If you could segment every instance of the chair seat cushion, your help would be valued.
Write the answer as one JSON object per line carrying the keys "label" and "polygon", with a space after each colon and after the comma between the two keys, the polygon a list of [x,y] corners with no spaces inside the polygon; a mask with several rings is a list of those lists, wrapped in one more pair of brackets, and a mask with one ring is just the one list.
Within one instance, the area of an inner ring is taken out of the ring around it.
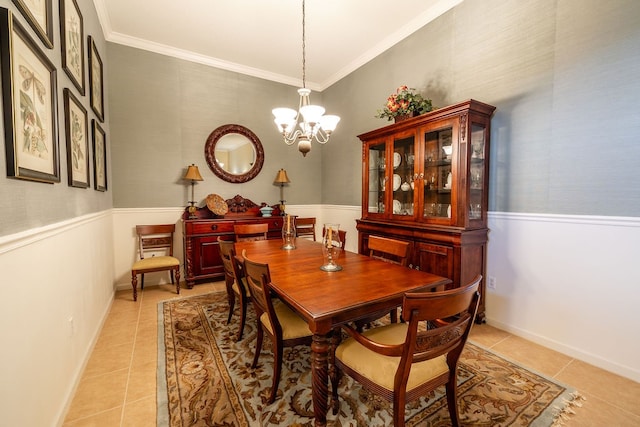
{"label": "chair seat cushion", "polygon": [[[282,329],[283,340],[299,338],[313,335],[312,334],[307,323],[297,314],[286,305],[279,300],[274,300],[273,303],[274,310]],[[266,329],[273,335],[273,331],[267,313],[263,313],[260,318],[260,320]]]}
{"label": "chair seat cushion", "polygon": [[136,261],[133,266],[131,270],[140,270],[160,268],[167,267],[179,266],[180,262],[177,258],[170,256],[156,256],[152,257],[146,258]]}
{"label": "chair seat cushion", "polygon": [[[352,338],[348,338],[336,348],[335,357],[356,372],[388,390],[394,390],[394,377],[399,365],[400,357],[385,356],[374,352],[366,348]],[[433,359],[413,364],[411,368],[407,385],[407,391],[411,390],[420,385],[449,371],[446,361],[446,354]],[[395,323],[365,331],[362,335],[366,336],[371,340],[383,344],[401,344],[405,341],[408,325],[404,323]]]}
{"label": "chair seat cushion", "polygon": [[[243,277],[241,280],[244,288],[246,297],[250,299],[250,293],[247,282],[246,283],[246,278]],[[234,281],[232,288],[235,294],[240,295],[240,290],[239,290],[237,282]]]}

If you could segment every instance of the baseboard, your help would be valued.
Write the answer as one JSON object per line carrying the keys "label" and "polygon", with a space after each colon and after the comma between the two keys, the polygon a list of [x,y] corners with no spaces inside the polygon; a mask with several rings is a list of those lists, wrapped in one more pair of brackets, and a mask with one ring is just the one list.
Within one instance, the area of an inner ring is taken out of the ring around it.
{"label": "baseboard", "polygon": [[548,338],[514,326],[497,321],[487,316],[486,323],[491,326],[540,345],[597,367],[640,383],[640,372],[631,368],[616,363],[593,354]]}

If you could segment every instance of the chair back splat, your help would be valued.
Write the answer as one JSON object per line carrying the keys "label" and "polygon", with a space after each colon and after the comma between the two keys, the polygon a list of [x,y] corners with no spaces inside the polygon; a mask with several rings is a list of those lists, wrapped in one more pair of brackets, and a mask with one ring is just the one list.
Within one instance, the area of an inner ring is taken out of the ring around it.
{"label": "chair back splat", "polygon": [[234,225],[234,233],[236,237],[236,241],[247,241],[266,240],[268,235],[268,223],[259,223],[257,224],[240,224]]}
{"label": "chair back splat", "polygon": [[136,232],[138,240],[138,248],[139,260],[133,264],[131,272],[132,277],[131,281],[133,290],[133,299],[137,302],[137,275],[141,274],[141,289],[144,289],[144,274],[159,271],[170,271],[171,284],[175,282],[176,288],[176,293],[180,294],[180,261],[173,256],[173,237],[175,230],[175,224],[161,224],[159,225],[136,225]]}
{"label": "chair back splat", "polygon": [[409,254],[410,246],[409,242],[371,235],[368,241],[369,255],[374,258],[404,266],[407,266]]}
{"label": "chair back splat", "polygon": [[[331,374],[334,402],[338,400],[337,389],[340,373],[346,373],[372,392],[393,402],[394,427],[404,427],[405,404],[422,396],[442,385],[446,386],[447,403],[452,426],[460,426],[456,399],[457,381],[456,375],[458,362],[472,326],[477,310],[480,296],[478,291],[481,275],[465,286],[440,292],[414,292],[405,294],[402,307],[405,323],[396,323],[373,328],[361,333],[348,326],[341,327],[351,336],[335,348],[335,369]],[[337,402],[334,406],[334,415],[338,407]],[[398,342],[400,337],[404,337],[403,342]]]}
{"label": "chair back splat", "polygon": [[316,217],[310,217],[306,218],[296,218],[296,237],[308,237],[315,241],[316,241],[316,235],[315,231],[316,223]]}

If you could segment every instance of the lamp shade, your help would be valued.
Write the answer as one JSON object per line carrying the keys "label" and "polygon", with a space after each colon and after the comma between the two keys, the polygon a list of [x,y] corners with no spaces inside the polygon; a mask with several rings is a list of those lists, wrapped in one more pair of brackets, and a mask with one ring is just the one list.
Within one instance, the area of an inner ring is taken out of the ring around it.
{"label": "lamp shade", "polygon": [[196,181],[203,181],[203,179],[199,171],[198,167],[194,164],[193,164],[189,166],[186,173],[183,178],[183,179],[187,180]]}
{"label": "lamp shade", "polygon": [[290,181],[288,177],[285,169],[280,169],[277,173],[276,177],[274,181],[274,184],[281,184],[290,183]]}

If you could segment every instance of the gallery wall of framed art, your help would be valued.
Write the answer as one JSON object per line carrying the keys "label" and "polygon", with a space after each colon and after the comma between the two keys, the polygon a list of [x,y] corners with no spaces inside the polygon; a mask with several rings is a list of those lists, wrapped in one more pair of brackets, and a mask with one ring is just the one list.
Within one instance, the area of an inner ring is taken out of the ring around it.
{"label": "gallery wall of framed art", "polygon": [[[107,192],[107,159],[105,122],[104,67],[99,45],[94,35],[85,33],[84,16],[77,0],[58,0],[58,9],[54,8],[53,0],[12,0],[13,8],[0,7],[0,70],[2,82],[2,102],[6,164],[6,177],[42,183],[57,184],[66,179],[69,187],[85,189],[91,187],[100,192]],[[53,31],[56,21],[59,25],[59,32]]]}

